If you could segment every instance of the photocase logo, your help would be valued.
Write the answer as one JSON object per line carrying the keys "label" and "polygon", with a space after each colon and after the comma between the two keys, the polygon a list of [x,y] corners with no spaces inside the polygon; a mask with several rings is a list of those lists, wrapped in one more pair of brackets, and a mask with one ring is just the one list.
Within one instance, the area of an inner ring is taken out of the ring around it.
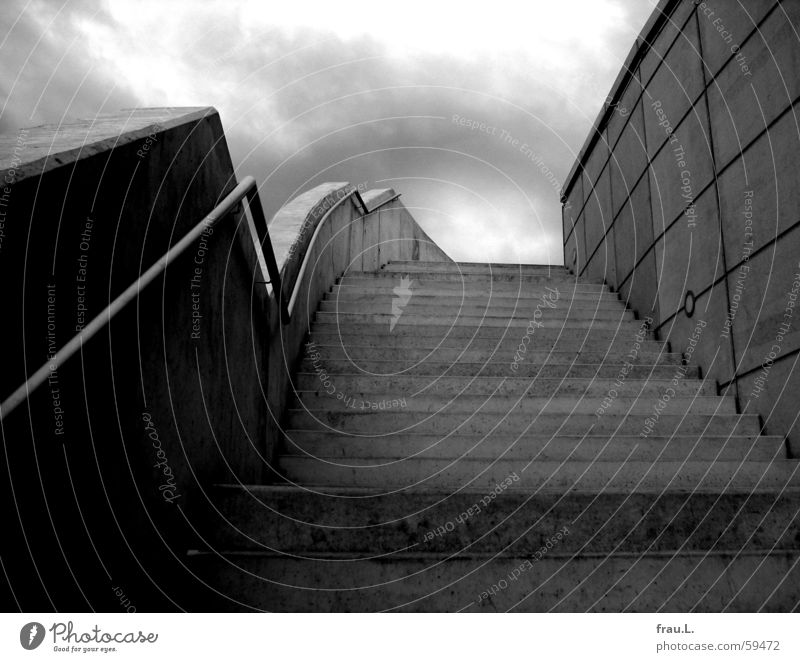
{"label": "photocase logo", "polygon": [[45,630],[42,624],[35,622],[31,622],[22,627],[20,634],[20,643],[24,649],[29,650],[36,649],[43,641],[45,634]]}
{"label": "photocase logo", "polygon": [[412,289],[413,281],[410,276],[402,276],[400,285],[392,289],[395,296],[392,301],[392,317],[390,321],[390,332],[392,331],[402,315],[404,307],[407,305],[412,295]]}

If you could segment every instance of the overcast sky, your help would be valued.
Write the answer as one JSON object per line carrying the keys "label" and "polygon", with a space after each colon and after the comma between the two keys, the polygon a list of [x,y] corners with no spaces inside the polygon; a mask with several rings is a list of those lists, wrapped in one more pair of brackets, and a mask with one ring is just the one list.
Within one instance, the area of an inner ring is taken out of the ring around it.
{"label": "overcast sky", "polygon": [[215,106],[220,112],[238,175],[253,174],[260,183],[268,217],[297,193],[324,181],[366,182],[369,188],[394,187],[428,233],[455,259],[467,261],[562,263],[562,241],[558,192],[633,42],[653,8],[653,0],[611,0],[448,2],[408,0],[398,3],[333,1],[185,0],[1,0],[0,11],[0,132],[135,106]]}

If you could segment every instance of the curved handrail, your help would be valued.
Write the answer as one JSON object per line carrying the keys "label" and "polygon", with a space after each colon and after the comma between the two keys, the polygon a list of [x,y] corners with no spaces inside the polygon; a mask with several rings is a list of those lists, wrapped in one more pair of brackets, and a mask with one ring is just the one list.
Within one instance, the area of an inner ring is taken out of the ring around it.
{"label": "curved handrail", "polygon": [[293,313],[298,294],[298,285],[302,281],[311,253],[311,249],[320,233],[325,222],[334,211],[346,200],[352,197],[355,197],[355,202],[365,216],[380,207],[399,198],[401,194],[397,194],[392,191],[390,196],[385,199],[381,199],[379,203],[371,208],[366,204],[357,188],[353,188],[347,194],[340,197],[328,208],[317,224],[312,235],[307,244],[300,267],[298,271],[291,289],[291,293],[287,307],[289,316]]}
{"label": "curved handrail", "polygon": [[271,285],[278,303],[282,324],[288,324],[298,295],[298,286],[304,275],[311,251],[323,225],[332,212],[344,201],[354,196],[357,204],[365,215],[400,197],[393,191],[370,209],[355,187],[329,207],[317,224],[313,233],[307,244],[304,256],[288,297],[283,293],[282,278],[276,259],[259,195],[256,180],[251,176],[246,176],[221,202],[133,283],[87,324],[18,388],[0,404],[0,420],[5,418],[43,384],[58,367],[78,352],[84,343],[93,337],[146,287],[165,271],[195,241],[208,229],[235,210],[242,200],[246,200],[255,228],[254,243],[260,247],[267,267],[268,279],[262,282]]}
{"label": "curved handrail", "polygon": [[266,262],[270,282],[277,298],[283,323],[289,323],[289,311],[282,293],[281,279],[258,194],[256,180],[251,176],[246,176],[219,204],[158,260],[96,316],[4,401],[0,405],[0,420],[4,419],[36,389],[44,383],[52,372],[81,349],[82,345],[98,333],[111,319],[140,294],[141,290],[151,283],[159,276],[195,241],[208,229],[232,212],[241,201],[246,199],[255,226],[257,238]]}

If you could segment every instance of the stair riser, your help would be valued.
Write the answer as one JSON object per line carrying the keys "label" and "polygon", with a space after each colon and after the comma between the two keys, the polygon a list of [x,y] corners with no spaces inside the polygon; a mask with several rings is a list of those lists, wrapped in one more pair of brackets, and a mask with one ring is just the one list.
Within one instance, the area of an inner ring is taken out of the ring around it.
{"label": "stair riser", "polygon": [[754,416],[711,415],[699,414],[685,417],[668,415],[660,418],[648,434],[647,415],[633,414],[620,421],[616,417],[581,414],[571,415],[567,421],[563,415],[543,415],[538,417],[516,413],[499,415],[487,414],[470,416],[456,413],[441,413],[434,415],[396,410],[372,412],[349,411],[335,412],[317,411],[311,412],[289,409],[287,429],[317,430],[321,429],[370,435],[409,432],[431,434],[486,434],[490,432],[518,434],[528,430],[537,434],[594,435],[605,434],[669,436],[673,434],[744,435],[756,435],[760,433],[758,418]]}
{"label": "stair riser", "polygon": [[[444,283],[433,286],[429,284],[425,286],[414,283],[412,291],[414,298],[451,300],[457,303],[463,300],[482,304],[489,302],[513,306],[516,302],[534,305],[542,301],[542,297],[552,293],[547,289],[532,287],[502,287],[480,288]],[[334,285],[326,296],[334,299],[349,300],[373,300],[378,297],[393,297],[398,284],[390,282],[386,283],[376,282],[370,285],[348,285],[347,280],[341,285]],[[618,294],[604,290],[594,289],[584,290],[577,288],[559,289],[559,302],[621,304]]]}
{"label": "stair riser", "polygon": [[[435,343],[448,342],[459,339],[477,341],[483,339],[502,340],[518,346],[525,334],[527,322],[518,327],[479,325],[396,325],[390,333],[387,319],[380,323],[351,323],[343,317],[332,316],[327,322],[317,320],[312,327],[312,336],[331,336],[355,344],[362,338],[376,338],[387,346],[410,335],[419,341],[424,339],[427,345],[433,337]],[[557,326],[553,328],[536,328],[533,334],[535,340],[534,347],[551,348],[554,341],[571,343],[578,349],[583,342],[588,349],[606,349],[610,346],[630,351],[635,342],[636,328],[631,328],[628,323],[613,325],[610,329],[594,325],[584,328],[571,321],[568,327]],[[642,350],[659,344],[651,338],[646,338],[641,344]],[[459,346],[467,345],[461,342]]]}
{"label": "stair riser", "polygon": [[[409,347],[343,346],[339,343],[331,345],[315,345],[314,350],[322,360],[352,360],[355,366],[364,360],[387,360],[398,361],[407,366],[420,361],[482,363],[490,362],[509,365],[508,350],[514,351],[518,348],[508,343],[502,350],[496,346],[480,350],[457,348],[432,347],[420,348]],[[580,351],[576,349],[571,352],[561,351],[528,351],[525,358],[532,363],[569,364],[573,363],[588,364],[613,364],[621,366],[630,357],[618,351],[613,353],[605,351]],[[646,364],[679,365],[681,361],[680,354],[649,351],[640,352],[633,363]]]}
{"label": "stair riser", "polygon": [[[628,413],[651,414],[658,396],[635,398],[621,396],[605,402],[601,397],[578,397],[571,395],[547,397],[501,395],[497,396],[481,395],[423,395],[408,397],[401,393],[360,392],[340,390],[332,395],[318,395],[306,392],[300,392],[298,408],[306,407],[311,410],[352,411],[375,409],[401,409],[408,412],[422,412],[435,415],[441,412],[473,414],[487,414],[523,413],[532,416],[547,414],[561,414],[565,416],[577,414],[592,414],[604,407],[602,416],[624,415]],[[733,398],[713,397],[675,397],[670,400],[666,408],[671,415],[696,414],[736,414]]]}
{"label": "stair riser", "polygon": [[338,434],[290,430],[285,433],[284,446],[288,454],[305,455],[335,459],[352,458],[370,459],[377,463],[405,458],[434,459],[450,458],[521,459],[541,461],[623,461],[627,459],[635,461],[681,461],[685,460],[722,461],[771,461],[785,457],[786,452],[784,440],[779,437],[731,437],[710,438],[699,435],[669,438],[647,439],[609,435],[605,437],[550,437],[491,435],[486,437],[458,435],[442,438],[436,436],[400,434],[389,437],[350,437]]}
{"label": "stair riser", "polygon": [[[365,374],[339,375],[335,377],[335,389],[354,395],[363,394],[368,400],[375,393],[401,393],[406,396],[423,397],[427,395],[438,396],[475,395],[543,397],[557,396],[598,397],[631,397],[645,398],[661,396],[668,387],[673,388],[676,395],[686,397],[698,395],[716,396],[715,388],[711,383],[694,380],[682,380],[674,384],[669,380],[627,380],[619,384],[615,380],[586,378],[566,381],[557,379],[538,379],[534,380],[513,378],[413,377],[398,375],[390,377],[375,377]],[[294,386],[298,391],[311,392],[323,396],[331,390],[323,385],[325,373],[299,373],[294,380]],[[319,370],[325,370],[324,362],[318,362]]]}
{"label": "stair riser", "polygon": [[[589,378],[618,379],[621,369],[618,365],[564,364],[550,364],[540,365],[526,361],[516,364],[517,368],[512,370],[511,356],[507,364],[497,363],[478,364],[462,363],[437,364],[430,362],[421,362],[416,365],[397,361],[360,361],[357,366],[361,371],[379,376],[392,376],[399,373],[409,376],[423,375],[436,376],[466,376],[470,377],[487,376],[526,378]],[[672,379],[681,375],[691,378],[698,376],[697,367],[688,367],[678,373],[680,366],[658,365],[635,365],[627,370],[624,380],[643,379]],[[352,373],[354,366],[350,360],[330,360],[322,362],[307,359],[302,362],[301,372],[316,373],[318,366],[329,374]]]}
{"label": "stair riser", "polygon": [[[474,284],[490,282],[522,284],[535,283],[543,287],[548,286],[552,288],[575,287],[575,277],[565,276],[530,275],[526,274],[522,275],[509,273],[486,274],[476,273],[462,275],[457,273],[425,273],[420,275],[419,282],[423,283],[436,282],[453,282]],[[402,274],[389,272],[369,273],[354,272],[346,274],[340,281],[346,284],[357,284],[374,280],[390,280],[399,282]],[[581,278],[579,287],[582,289],[594,286],[599,289],[606,287],[600,279]]]}
{"label": "stair riser", "polygon": [[540,275],[562,278],[574,278],[564,267],[541,265],[524,265],[447,263],[421,262],[391,262],[381,267],[381,272],[402,273],[445,273],[466,274],[477,273],[481,274],[494,273],[517,275]]}
{"label": "stair riser", "polygon": [[513,474],[520,476],[514,487],[526,489],[599,491],[606,490],[644,491],[683,490],[779,490],[785,487],[794,469],[794,463],[779,460],[770,465],[752,462],[746,464],[696,461],[688,463],[662,461],[656,462],[555,462],[501,459],[487,465],[486,461],[461,459],[448,464],[443,461],[411,459],[383,466],[343,466],[312,458],[284,456],[281,463],[281,473],[291,482],[308,486],[342,486],[378,488],[388,490],[400,488],[428,489],[445,487],[454,489],[468,485],[473,489],[490,489]]}
{"label": "stair riser", "polygon": [[[531,319],[521,318],[469,316],[465,315],[453,316],[421,315],[401,314],[396,320],[392,314],[381,314],[330,312],[316,312],[314,319],[318,323],[336,324],[337,320],[342,324],[372,324],[390,330],[390,324],[394,322],[392,331],[398,327],[438,326],[445,329],[453,325],[465,327],[495,327],[513,329],[525,329],[531,324]],[[597,329],[625,331],[627,323],[632,322],[632,317],[626,313],[624,316],[604,317],[590,315],[587,319],[579,316],[559,317],[553,314],[544,314],[533,329],[533,335],[541,328],[560,329],[567,324],[574,329]]]}
{"label": "stair riser", "polygon": [[[480,350],[507,351],[513,354],[519,347],[521,338],[507,329],[481,329],[473,336],[474,331],[467,334],[463,328],[454,327],[445,331],[437,330],[435,334],[427,333],[422,328],[418,334],[408,333],[414,329],[410,327],[396,327],[390,336],[373,333],[375,329],[371,326],[359,333],[349,326],[342,326],[338,332],[335,325],[315,325],[309,338],[319,346],[336,345],[348,348],[367,347],[390,350],[418,350],[423,347],[437,346],[442,349],[463,351]],[[592,330],[578,334],[565,329],[557,340],[558,332],[538,328],[535,343],[527,344],[527,356],[563,352],[598,352],[602,354],[629,356],[633,346],[631,341],[620,334],[613,338],[613,334]],[[640,342],[639,353],[666,353],[666,343],[650,340]]]}
{"label": "stair riser", "polygon": [[[459,317],[500,317],[531,320],[536,314],[536,306],[503,306],[497,305],[483,306],[468,302],[452,305],[444,303],[417,301],[413,298],[399,310],[403,315],[408,315],[428,317],[432,316],[441,316],[446,319],[453,319]],[[633,313],[620,304],[610,306],[582,305],[566,305],[548,309],[540,309],[539,319],[617,319],[634,320]],[[372,301],[358,302],[350,302],[342,300],[326,300],[321,302],[320,307],[321,312],[371,315],[377,314],[394,316],[392,297],[387,297],[382,300],[376,296]]]}
{"label": "stair riser", "polygon": [[[193,560],[192,568],[224,595],[233,594],[243,605],[221,599],[216,610],[254,609],[277,611],[363,612],[393,610],[428,612],[478,611],[653,612],[790,611],[800,598],[800,565],[796,555],[738,556],[734,553],[701,557],[614,558],[605,560],[592,557],[569,560],[547,555],[513,581],[508,580],[526,562],[524,558],[457,560],[437,564],[434,559],[378,560],[358,564],[321,562],[312,564],[298,560],[257,557],[234,558],[239,570],[211,556]],[[304,590],[292,587],[348,587],[355,586],[373,587],[360,590]],[[501,579],[509,588],[498,589]]]}
{"label": "stair riser", "polygon": [[242,490],[226,489],[214,497],[220,512],[209,514],[213,521],[206,538],[218,549],[274,550],[311,556],[322,553],[373,555],[412,550],[422,553],[497,552],[531,555],[545,545],[552,534],[566,525],[570,534],[560,540],[559,553],[639,553],[683,549],[693,551],[732,548],[744,551],[799,548],[800,540],[796,498],[759,494],[751,496],[708,493],[655,495],[610,493],[553,495],[512,491],[457,493],[443,501],[440,495],[428,493],[402,493],[358,503],[333,497],[263,491],[248,494]]}

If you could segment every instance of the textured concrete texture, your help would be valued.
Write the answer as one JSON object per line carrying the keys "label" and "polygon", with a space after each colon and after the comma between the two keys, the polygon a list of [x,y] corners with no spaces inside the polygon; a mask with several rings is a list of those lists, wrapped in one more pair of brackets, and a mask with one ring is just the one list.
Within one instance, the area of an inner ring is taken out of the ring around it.
{"label": "textured concrete texture", "polygon": [[[275,484],[216,485],[202,526],[205,545],[189,551],[188,564],[215,593],[197,599],[220,610],[363,611],[523,611],[792,610],[799,599],[795,563],[800,556],[798,462],[788,459],[784,437],[762,435],[757,415],[738,413],[732,395],[718,395],[715,382],[701,379],[694,365],[658,342],[607,287],[574,277],[561,267],[394,261],[373,272],[347,273],[320,301],[305,352],[292,378]],[[654,405],[670,394],[654,419]],[[556,292],[553,307],[542,300]]]}
{"label": "textured concrete texture", "polygon": [[[342,275],[367,264],[376,269],[392,259],[442,260],[447,257],[422,231],[390,188],[359,193],[344,183],[325,184],[293,201],[270,224],[287,295],[297,288],[291,325],[281,325],[277,295],[268,284],[244,204],[220,220],[93,338],[85,338],[80,353],[52,368],[49,380],[3,420],[2,431],[8,467],[0,483],[2,501],[15,515],[5,532],[4,570],[24,592],[13,594],[3,582],[0,599],[7,610],[112,611],[118,604],[102,578],[111,575],[120,585],[137,588],[137,604],[141,610],[193,609],[187,587],[195,581],[184,565],[184,550],[199,545],[194,515],[209,486],[221,482],[260,482],[275,474],[270,460],[281,439],[270,426],[282,417],[288,380],[318,301]],[[204,218],[237,184],[220,119],[214,108],[126,110],[96,119],[28,129],[3,139],[0,179],[0,274],[7,285],[0,294],[5,313],[4,338],[16,350],[6,353],[0,377],[0,398],[4,399]]]}
{"label": "textured concrete texture", "polygon": [[266,397],[269,419],[264,458],[267,468],[265,474],[274,475],[276,459],[282,435],[280,425],[286,406],[291,376],[302,352],[303,344],[318,302],[342,276],[360,274],[363,268],[377,269],[392,260],[427,261],[439,262],[448,259],[447,255],[427,236],[391,189],[368,190],[363,196],[347,183],[327,183],[299,196],[279,211],[268,225],[282,279],[282,296],[287,300],[296,292],[289,325],[280,324],[275,292],[270,300],[272,306],[268,328],[269,350]]}
{"label": "textured concrete texture", "polygon": [[[47,383],[3,421],[2,430],[10,471],[2,474],[3,503],[17,505],[5,536],[10,551],[2,557],[8,574],[27,587],[16,608],[31,610],[113,610],[113,595],[101,579],[108,573],[139,589],[142,602],[175,608],[162,597],[179,581],[180,567],[168,551],[185,547],[193,534],[179,508],[191,509],[195,484],[247,476],[260,479],[257,446],[266,435],[266,417],[261,404],[259,364],[266,359],[266,339],[246,322],[248,315],[267,316],[267,298],[252,286],[258,263],[241,213],[222,220],[100,333],[83,344],[80,354],[54,368]],[[0,297],[5,314],[4,339],[14,351],[6,352],[0,378],[3,399],[204,217],[236,183],[219,116],[213,109],[124,111],[89,123],[30,129],[31,148],[22,151],[2,207],[5,231],[0,249],[0,273],[5,284]]]}
{"label": "textured concrete texture", "polygon": [[[673,352],[685,352],[699,318],[707,325],[692,348],[699,367],[737,400],[739,408],[762,416],[767,433],[786,436],[793,454],[800,457],[800,428],[791,387],[800,350],[796,304],[800,285],[800,199],[795,175],[800,167],[800,138],[795,115],[800,86],[800,42],[797,38],[800,10],[798,3],[761,0],[745,5],[720,1],[661,0],[633,47],[562,190],[565,264],[577,275],[603,280],[642,316],[652,316],[657,337],[669,342]],[[605,196],[610,187],[611,213]]]}

